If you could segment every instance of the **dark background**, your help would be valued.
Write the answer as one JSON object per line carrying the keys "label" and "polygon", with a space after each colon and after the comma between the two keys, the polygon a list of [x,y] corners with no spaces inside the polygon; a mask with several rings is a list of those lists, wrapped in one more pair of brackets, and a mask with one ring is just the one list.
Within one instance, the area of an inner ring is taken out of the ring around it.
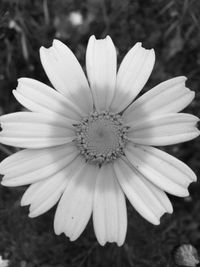
{"label": "dark background", "polygon": [[[144,91],[165,80],[180,75],[188,76],[187,86],[196,92],[196,98],[185,111],[200,116],[200,0],[108,0],[88,0],[84,1],[78,0],[0,0],[0,115],[21,110],[22,108],[13,97],[12,90],[17,86],[17,77],[28,77],[35,78],[48,84],[47,78],[41,66],[38,51],[40,46],[50,46],[55,37],[67,44],[73,51],[84,67],[86,45],[90,35],[95,34],[97,38],[102,38],[109,34],[112,38],[118,50],[118,62],[120,62],[125,54],[136,42],[142,41],[145,48],[155,48],[157,60],[152,75]],[[20,206],[20,199],[26,187],[10,188],[0,187],[0,255],[10,260],[10,267],[60,267],[64,266],[75,267],[90,266],[95,267],[114,266],[118,267],[173,266],[172,252],[178,244],[191,243],[200,251],[200,185],[196,183],[190,186],[191,197],[183,199],[170,196],[175,212],[171,215],[164,215],[159,226],[153,226],[138,215],[132,207],[128,204],[128,230],[125,244],[119,248],[114,244],[109,244],[103,247],[97,244],[91,222],[78,240],[72,243],[64,235],[56,236],[53,231],[53,220],[55,209],[35,219],[28,218],[28,208]],[[171,146],[163,149],[187,163],[200,177],[200,152],[199,138],[189,142],[175,146]],[[0,154],[1,160],[16,151],[17,149],[0,145]],[[82,23],[78,26],[73,24],[70,16],[71,12],[79,12],[82,17]]]}

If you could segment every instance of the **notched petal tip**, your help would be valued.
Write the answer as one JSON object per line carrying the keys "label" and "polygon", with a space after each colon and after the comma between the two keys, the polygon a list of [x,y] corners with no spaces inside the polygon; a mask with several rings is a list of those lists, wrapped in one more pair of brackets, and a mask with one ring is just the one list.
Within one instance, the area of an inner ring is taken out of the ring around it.
{"label": "notched petal tip", "polygon": [[125,241],[126,240],[121,240],[111,241],[113,242],[109,241],[103,240],[98,239],[98,243],[102,246],[104,246],[108,243],[112,243],[117,245],[119,247],[123,246],[123,245]]}
{"label": "notched petal tip", "polygon": [[112,37],[111,39],[110,35],[108,35],[104,38],[101,38],[97,39],[95,35],[91,35],[93,36],[90,36],[88,43],[91,42],[93,42],[98,41],[96,42],[102,41],[106,41],[112,44],[113,44]]}

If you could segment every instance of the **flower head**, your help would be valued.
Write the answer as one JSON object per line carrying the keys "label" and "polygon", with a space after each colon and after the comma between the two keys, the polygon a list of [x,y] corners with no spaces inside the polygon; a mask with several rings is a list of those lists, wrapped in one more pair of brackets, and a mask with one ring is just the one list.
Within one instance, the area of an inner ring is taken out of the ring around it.
{"label": "flower head", "polygon": [[116,242],[119,246],[124,243],[127,227],[127,219],[125,194],[134,207],[145,219],[154,224],[159,224],[161,216],[166,212],[171,213],[173,209],[166,192],[181,197],[189,196],[187,188],[191,182],[196,181],[196,177],[192,170],[182,162],[166,153],[154,147],[175,144],[193,139],[200,134],[196,126],[198,118],[192,115],[178,112],[185,108],[194,98],[194,93],[185,87],[186,77],[173,78],[158,85],[135,100],[151,74],[155,59],[154,50],[144,49],[139,42],[128,52],[117,71],[117,63],[116,50],[110,37],[97,41],[93,35],[89,40],[86,55],[86,65],[88,81],[76,58],[68,47],[58,40],[54,40],[53,46],[47,49],[42,47],[40,51],[41,62],[49,79],[56,90],[38,81],[27,78],[19,79],[18,88],[12,92],[17,100],[26,108],[33,112],[19,112],[1,116],[0,120],[2,129],[0,136],[0,143],[25,148],[2,161],[0,165],[0,171],[4,176],[2,183],[5,186],[18,186],[31,184],[22,197],[21,205],[30,205],[30,217],[35,217],[47,211],[58,202],[54,223],[55,234],[65,233],[71,240],[77,239],[83,231],[92,215],[96,237],[102,246],[107,242]]}

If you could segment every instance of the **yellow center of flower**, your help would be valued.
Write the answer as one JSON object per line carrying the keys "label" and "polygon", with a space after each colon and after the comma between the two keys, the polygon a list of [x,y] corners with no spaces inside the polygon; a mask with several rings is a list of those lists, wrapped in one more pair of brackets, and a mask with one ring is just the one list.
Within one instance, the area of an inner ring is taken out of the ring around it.
{"label": "yellow center of flower", "polygon": [[80,152],[85,158],[87,162],[95,163],[100,166],[104,163],[110,162],[124,154],[123,150],[127,142],[126,135],[128,128],[124,126],[120,115],[116,114],[111,114],[108,112],[104,112],[100,113],[94,112],[89,117],[83,118],[79,124],[74,125],[76,133],[76,137],[75,142]]}

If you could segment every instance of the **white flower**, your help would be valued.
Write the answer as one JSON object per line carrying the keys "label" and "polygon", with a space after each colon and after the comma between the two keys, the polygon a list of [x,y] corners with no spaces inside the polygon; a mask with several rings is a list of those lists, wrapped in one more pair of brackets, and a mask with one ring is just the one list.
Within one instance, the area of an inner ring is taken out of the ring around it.
{"label": "white flower", "polygon": [[42,47],[40,51],[41,61],[47,75],[57,91],[38,81],[27,78],[20,78],[17,89],[13,91],[15,97],[21,104],[32,112],[19,112],[1,116],[1,126],[0,141],[4,144],[25,148],[4,160],[0,165],[0,172],[5,175],[2,182],[3,186],[18,186],[31,184],[23,196],[21,205],[30,205],[30,217],[35,217],[47,211],[59,201],[55,216],[54,226],[56,235],[63,232],[72,240],[77,239],[83,231],[92,215],[95,233],[99,243],[103,245],[107,242],[116,242],[119,246],[124,243],[127,227],[127,219],[125,195],[137,211],[147,220],[155,225],[159,224],[161,216],[166,212],[170,213],[174,210],[165,192],[182,197],[188,196],[187,186],[197,179],[192,170],[182,162],[166,153],[151,146],[161,146],[175,144],[193,139],[199,135],[196,125],[198,118],[192,115],[178,112],[185,108],[194,98],[194,93],[185,87],[185,77],[178,77],[162,83],[155,87],[133,102],[147,81],[152,71],[155,59],[154,50],[143,49],[139,42],[128,52],[116,74],[117,65],[116,50],[110,37],[97,41],[93,35],[89,40],[86,56],[86,65],[89,84],[80,65],[70,49],[58,40],[54,40],[53,46],[48,49]]}

